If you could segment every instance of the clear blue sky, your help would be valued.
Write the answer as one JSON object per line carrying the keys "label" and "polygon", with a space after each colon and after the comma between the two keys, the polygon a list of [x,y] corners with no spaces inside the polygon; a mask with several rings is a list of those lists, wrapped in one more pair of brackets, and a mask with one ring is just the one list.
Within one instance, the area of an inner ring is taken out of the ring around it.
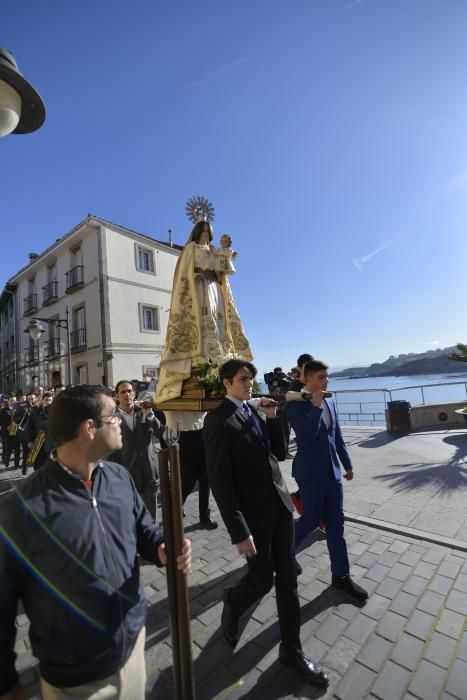
{"label": "clear blue sky", "polygon": [[170,227],[177,243],[184,243],[191,227],[184,214],[185,200],[198,193],[215,203],[215,237],[228,230],[239,253],[232,288],[260,370],[293,365],[298,354],[307,351],[330,362],[332,367],[384,360],[388,355],[446,346],[467,338],[467,88],[466,0],[137,0],[46,0],[2,0],[0,45],[11,49],[24,73],[44,97],[48,113],[44,128],[29,136],[10,136],[0,141],[1,187],[2,283],[26,262],[28,251],[41,251],[90,213],[164,240]]}

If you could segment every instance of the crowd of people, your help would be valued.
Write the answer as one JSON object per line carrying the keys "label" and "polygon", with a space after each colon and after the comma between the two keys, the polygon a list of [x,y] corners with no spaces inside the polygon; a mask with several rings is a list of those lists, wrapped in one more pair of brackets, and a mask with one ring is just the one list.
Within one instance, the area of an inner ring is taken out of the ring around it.
{"label": "crowd of people", "polygon": [[[0,512],[0,700],[24,698],[14,666],[15,615],[20,598],[29,617],[32,651],[39,660],[43,698],[95,697],[144,698],[144,648],[145,601],[139,580],[139,561],[163,565],[167,560],[157,513],[159,479],[157,455],[164,444],[165,414],[155,409],[152,395],[137,397],[134,382],[122,378],[113,390],[85,385],[9,396],[0,416],[5,467],[13,454],[16,467],[25,452],[16,448],[15,438],[31,452],[41,432],[45,434],[32,465],[35,472],[21,482]],[[302,573],[295,554],[307,536],[323,522],[331,561],[332,585],[364,604],[368,594],[351,578],[345,540],[341,472],[349,482],[353,477],[353,466],[342,436],[333,402],[327,390],[328,365],[305,354],[298,358],[299,375],[288,381],[281,412],[274,397],[252,398],[253,381],[257,372],[252,363],[237,359],[227,361],[220,369],[220,379],[227,393],[219,407],[209,412],[197,430],[180,432],[182,492],[184,501],[199,480],[200,526],[213,530],[219,525],[210,517],[209,492],[211,488],[230,539],[247,564],[243,579],[224,590],[221,626],[225,639],[233,648],[238,643],[241,617],[275,585],[281,639],[279,662],[295,669],[306,682],[325,687],[329,678],[320,666],[304,654],[300,640],[300,609],[296,578]],[[299,487],[300,517],[294,517],[294,506],[278,464],[288,456],[283,415],[294,430],[297,448],[292,473]],[[186,538],[176,564],[181,571],[188,572],[191,565],[191,542]]]}

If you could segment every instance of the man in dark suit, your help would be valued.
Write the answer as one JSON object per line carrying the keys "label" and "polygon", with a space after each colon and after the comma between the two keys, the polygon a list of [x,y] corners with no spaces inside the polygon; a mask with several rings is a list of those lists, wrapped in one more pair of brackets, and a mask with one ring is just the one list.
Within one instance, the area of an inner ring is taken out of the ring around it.
{"label": "man in dark suit", "polygon": [[110,456],[109,460],[120,464],[127,468],[134,480],[136,488],[153,520],[157,522],[157,494],[159,486],[158,460],[154,442],[163,435],[164,425],[155,415],[151,403],[143,403],[142,408],[135,406],[135,393],[131,382],[127,380],[120,380],[116,386],[116,397],[118,401],[118,413],[121,420],[122,442],[122,448]]}
{"label": "man in dark suit", "polygon": [[295,542],[297,547],[307,535],[318,527],[321,520],[325,523],[327,543],[331,561],[332,585],[343,590],[362,602],[368,597],[368,593],[351,579],[349,571],[349,563],[344,535],[343,495],[340,460],[345,470],[344,479],[353,480],[353,469],[351,459],[342,436],[334,403],[326,391],[328,382],[328,365],[318,360],[311,360],[304,365],[304,390],[297,400],[290,400],[286,406],[287,415],[296,435],[297,451],[293,464],[292,475],[298,483],[302,507],[302,515],[295,523]]}
{"label": "man in dark suit", "polygon": [[[269,417],[266,424],[248,403],[251,398],[253,379],[256,375],[256,369],[251,363],[240,360],[229,360],[220,369],[220,378],[226,388],[227,396],[220,406],[207,415],[204,425],[204,435],[208,476],[211,488],[232,541],[249,566],[247,572],[237,585],[224,590],[224,605],[221,622],[224,635],[231,646],[235,646],[238,640],[240,617],[255,603],[270,591],[275,576],[275,586],[281,638],[279,660],[298,671],[305,681],[325,687],[329,681],[321,668],[303,654],[300,641],[300,612],[295,564],[292,504],[276,458],[269,445],[279,446],[278,430],[283,439],[281,419]],[[286,451],[282,438],[282,459]],[[273,409],[266,409],[268,416]]]}

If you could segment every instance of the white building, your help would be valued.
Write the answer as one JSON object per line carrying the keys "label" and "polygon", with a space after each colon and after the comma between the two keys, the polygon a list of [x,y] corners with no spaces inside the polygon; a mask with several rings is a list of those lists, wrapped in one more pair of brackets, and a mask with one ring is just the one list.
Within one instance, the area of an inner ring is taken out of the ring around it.
{"label": "white building", "polygon": [[[148,374],[156,377],[165,340],[174,271],[181,247],[162,242],[91,215],[40,254],[30,254],[29,263],[9,279],[0,297],[0,383],[3,392],[20,388],[25,390],[34,385],[50,386],[60,383],[88,383],[112,386],[121,378],[142,380]],[[39,340],[34,341],[26,330],[33,319],[39,319],[45,331]],[[68,359],[71,358],[71,381],[68,375]]]}

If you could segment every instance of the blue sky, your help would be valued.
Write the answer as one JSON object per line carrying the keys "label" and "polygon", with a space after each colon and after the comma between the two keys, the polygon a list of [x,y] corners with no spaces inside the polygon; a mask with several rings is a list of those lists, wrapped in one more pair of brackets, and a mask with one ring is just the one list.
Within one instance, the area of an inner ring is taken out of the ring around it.
{"label": "blue sky", "polygon": [[307,351],[328,361],[333,367],[383,360],[389,355],[446,346],[467,338],[466,308],[467,292],[467,91],[464,84],[467,66],[467,2],[463,0],[359,0],[132,0],[67,1],[3,0],[0,44],[13,52],[23,72],[43,96],[48,112],[44,128],[29,136],[10,136],[0,141],[1,186],[2,283],[26,262],[28,251],[41,251],[90,213],[164,240],[170,227],[177,243],[184,243],[191,227],[184,213],[186,199],[198,193],[209,198],[216,207],[215,233],[229,232],[239,253],[232,288],[260,370],[293,365],[298,354]]}

